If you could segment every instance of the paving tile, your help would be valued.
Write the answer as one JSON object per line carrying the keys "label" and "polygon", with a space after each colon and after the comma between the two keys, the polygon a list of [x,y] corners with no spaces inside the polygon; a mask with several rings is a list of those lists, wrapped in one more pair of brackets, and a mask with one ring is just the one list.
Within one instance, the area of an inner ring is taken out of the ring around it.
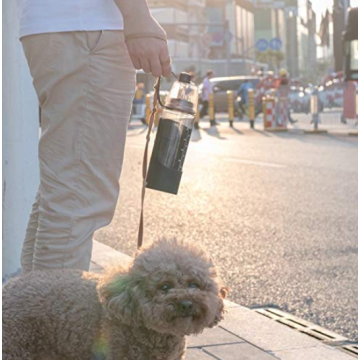
{"label": "paving tile", "polygon": [[230,301],[228,300],[224,300],[224,302],[226,309],[232,308],[235,307],[239,307],[242,306],[238,304]]}
{"label": "paving tile", "polygon": [[257,346],[265,350],[274,352],[288,349],[312,347],[317,346],[319,342],[308,336],[300,333],[288,327],[246,308],[242,307],[235,307],[228,310],[224,320],[220,323],[220,327],[225,329],[248,342]]}
{"label": "paving tile", "polygon": [[200,349],[188,349],[184,360],[212,360],[217,359],[212,356],[207,354]]}
{"label": "paving tile", "polygon": [[324,346],[320,344],[319,346],[307,348],[299,349],[292,349],[274,352],[275,356],[282,360],[354,360],[354,357],[334,348],[328,347],[329,346]]}
{"label": "paving tile", "polygon": [[[228,345],[205,347],[203,350],[208,353],[215,356],[217,358],[223,360],[276,360],[276,357],[265,352],[247,343],[243,343],[239,344]],[[310,358],[306,359],[309,360]]]}
{"label": "paving tile", "polygon": [[215,345],[226,344],[239,343],[244,342],[244,340],[218,327],[210,329],[203,330],[204,332],[196,336],[191,336],[187,338],[187,344],[188,348],[195,347],[201,347],[209,345]]}

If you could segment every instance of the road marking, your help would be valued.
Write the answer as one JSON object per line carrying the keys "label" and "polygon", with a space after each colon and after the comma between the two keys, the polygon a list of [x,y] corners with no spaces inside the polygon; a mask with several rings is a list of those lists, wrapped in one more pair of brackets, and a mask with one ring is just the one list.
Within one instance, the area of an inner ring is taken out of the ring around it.
{"label": "road marking", "polygon": [[232,162],[242,163],[247,164],[261,166],[267,167],[282,168],[286,168],[286,166],[284,165],[271,163],[263,162],[256,161],[243,159],[235,158],[227,157],[229,158],[224,158],[225,161]]}

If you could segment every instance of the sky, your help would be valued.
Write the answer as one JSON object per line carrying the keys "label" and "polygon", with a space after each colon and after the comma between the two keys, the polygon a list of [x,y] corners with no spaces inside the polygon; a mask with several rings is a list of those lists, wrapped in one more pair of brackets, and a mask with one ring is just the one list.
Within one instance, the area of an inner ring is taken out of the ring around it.
{"label": "sky", "polygon": [[[312,0],[312,4],[313,8],[316,13],[317,17],[317,26],[319,27],[321,20],[323,13],[324,15],[327,9],[331,10],[333,6],[334,0]],[[358,0],[350,0],[350,5],[353,6],[358,6]]]}

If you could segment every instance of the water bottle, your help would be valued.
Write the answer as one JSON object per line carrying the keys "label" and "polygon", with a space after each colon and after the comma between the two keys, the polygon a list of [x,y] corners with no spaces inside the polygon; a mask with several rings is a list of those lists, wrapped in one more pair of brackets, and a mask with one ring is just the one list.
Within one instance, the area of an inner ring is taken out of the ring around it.
{"label": "water bottle", "polygon": [[181,73],[178,80],[174,82],[165,102],[159,123],[150,162],[146,180],[148,188],[173,194],[177,194],[181,179],[183,166],[193,127],[198,104],[198,90],[196,85],[191,82],[191,76],[186,73]]}

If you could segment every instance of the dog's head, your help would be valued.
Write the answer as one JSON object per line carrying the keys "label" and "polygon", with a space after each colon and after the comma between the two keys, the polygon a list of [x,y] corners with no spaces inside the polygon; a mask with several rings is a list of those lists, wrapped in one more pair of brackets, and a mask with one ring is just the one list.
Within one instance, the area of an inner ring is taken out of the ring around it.
{"label": "dog's head", "polygon": [[128,272],[120,273],[116,271],[105,277],[99,285],[99,292],[106,309],[108,316],[119,319],[123,323],[134,326],[143,326],[158,332],[176,335],[186,335],[200,333],[205,327],[213,327],[222,319],[224,310],[223,298],[227,295],[227,288],[220,287],[216,269],[211,259],[203,250],[190,244],[174,240],[160,240],[149,247],[141,250],[137,255]]}

